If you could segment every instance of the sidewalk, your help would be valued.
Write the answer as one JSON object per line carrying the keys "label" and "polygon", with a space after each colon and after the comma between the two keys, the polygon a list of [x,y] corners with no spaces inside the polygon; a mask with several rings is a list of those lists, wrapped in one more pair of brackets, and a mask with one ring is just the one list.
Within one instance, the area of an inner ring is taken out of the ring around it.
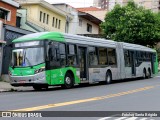
{"label": "sidewalk", "polygon": [[0,81],[0,92],[13,91],[22,91],[33,90],[33,88],[31,87],[22,87],[24,86],[20,87],[14,87],[9,84],[11,83]]}

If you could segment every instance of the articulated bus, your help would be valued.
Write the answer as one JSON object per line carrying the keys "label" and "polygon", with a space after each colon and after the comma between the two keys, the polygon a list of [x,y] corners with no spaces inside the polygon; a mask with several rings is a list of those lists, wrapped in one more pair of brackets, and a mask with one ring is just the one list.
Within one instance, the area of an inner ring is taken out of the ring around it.
{"label": "articulated bus", "polygon": [[38,33],[35,33],[23,36],[12,41],[12,57],[10,66],[9,71],[10,78],[10,82],[12,86],[33,86],[34,89],[37,90],[44,88],[48,88],[48,86],[57,86],[61,85],[62,87],[69,88],[73,87],[76,84],[90,83],[91,84],[101,82],[108,84],[115,80],[120,80],[124,79],[141,77],[145,78],[149,78],[153,76],[158,72],[158,65],[156,51],[150,48],[139,45],[126,43],[122,42],[114,42],[116,41],[94,38],[55,32],[42,32]]}

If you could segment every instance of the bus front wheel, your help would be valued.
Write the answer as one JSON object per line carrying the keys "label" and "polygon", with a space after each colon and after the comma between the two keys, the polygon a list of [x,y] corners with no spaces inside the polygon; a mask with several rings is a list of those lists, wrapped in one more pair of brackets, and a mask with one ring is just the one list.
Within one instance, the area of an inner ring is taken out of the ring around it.
{"label": "bus front wheel", "polygon": [[68,89],[73,87],[73,78],[71,74],[69,73],[67,73],[64,80],[64,85],[62,85],[63,88],[67,88]]}

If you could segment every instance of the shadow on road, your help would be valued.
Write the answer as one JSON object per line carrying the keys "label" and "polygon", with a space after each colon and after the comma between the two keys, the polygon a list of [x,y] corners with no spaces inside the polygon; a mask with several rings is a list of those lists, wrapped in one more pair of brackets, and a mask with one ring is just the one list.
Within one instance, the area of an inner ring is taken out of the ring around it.
{"label": "shadow on road", "polygon": [[[89,87],[97,86],[106,85],[110,85],[122,83],[124,83],[128,82],[126,83],[136,81],[146,80],[148,79],[137,78],[133,78],[135,79],[131,79],[117,80],[113,81],[111,84],[107,84],[104,82],[97,83],[91,84],[84,84],[76,85],[72,88],[69,89],[74,89],[77,88],[75,89]],[[27,88],[27,90],[23,89],[24,90],[18,89],[16,91],[16,89],[12,91],[7,91],[10,92],[44,92],[55,91],[68,90],[66,89],[65,89],[60,86],[49,86],[49,88],[48,89],[36,90],[32,89],[28,90]]]}

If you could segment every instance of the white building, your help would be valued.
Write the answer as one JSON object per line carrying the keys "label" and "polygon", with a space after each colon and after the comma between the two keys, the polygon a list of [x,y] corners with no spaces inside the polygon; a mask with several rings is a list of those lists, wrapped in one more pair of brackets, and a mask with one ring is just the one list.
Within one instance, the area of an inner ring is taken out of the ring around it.
{"label": "white building", "polygon": [[77,10],[79,9],[73,8],[73,7],[69,5],[64,3],[59,3],[61,4],[52,4],[56,7],[62,10],[67,12],[67,13],[72,15],[73,17],[73,18],[68,20],[67,27],[68,25],[69,29],[68,33],[75,34],[98,34],[100,33],[100,29],[99,25],[102,21],[94,16],[88,13],[80,11]]}
{"label": "white building", "polygon": [[[94,0],[93,4],[95,7],[99,7],[103,9],[112,10],[116,4],[120,4],[122,6],[127,4],[129,0]],[[134,0],[134,2],[140,6],[142,6],[147,9],[149,9],[155,12],[158,12],[159,10],[160,5],[160,1],[158,0]]]}

